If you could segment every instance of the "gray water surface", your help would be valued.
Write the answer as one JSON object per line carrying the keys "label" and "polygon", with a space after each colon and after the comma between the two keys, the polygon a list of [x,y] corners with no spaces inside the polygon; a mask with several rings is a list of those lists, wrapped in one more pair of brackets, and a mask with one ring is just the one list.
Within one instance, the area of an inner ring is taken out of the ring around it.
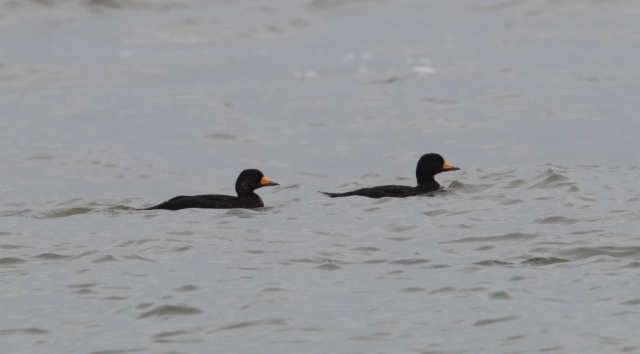
{"label": "gray water surface", "polygon": [[[639,351],[640,185],[638,98],[640,78],[640,5],[638,1],[268,1],[51,1],[0,1],[0,277],[3,289],[0,299],[0,349],[1,353],[602,353]],[[178,195],[213,193],[232,194],[236,176],[245,168],[257,168],[282,185],[258,190],[267,207],[256,210],[137,211]],[[415,163],[422,154],[436,151],[461,170],[436,176],[446,191],[408,199],[328,198],[316,191],[342,191],[383,184],[414,184]]]}

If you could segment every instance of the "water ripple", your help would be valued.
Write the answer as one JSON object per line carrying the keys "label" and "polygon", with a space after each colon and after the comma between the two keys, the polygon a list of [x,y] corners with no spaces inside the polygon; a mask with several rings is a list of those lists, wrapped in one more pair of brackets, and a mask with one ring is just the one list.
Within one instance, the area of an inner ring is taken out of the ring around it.
{"label": "water ripple", "polygon": [[486,319],[478,321],[473,324],[473,326],[482,326],[491,325],[504,322],[508,322],[516,320],[520,317],[517,316],[508,316],[499,318],[491,319]]}
{"label": "water ripple", "polygon": [[187,316],[200,314],[205,312],[199,308],[179,305],[161,305],[152,309],[137,316],[138,319],[142,319],[152,317],[164,317],[183,316]]}
{"label": "water ripple", "polygon": [[285,319],[277,318],[273,319],[250,321],[246,321],[218,328],[214,331],[227,331],[232,330],[243,329],[256,326],[288,326],[288,321]]}
{"label": "water ripple", "polygon": [[640,247],[638,246],[617,247],[613,246],[604,246],[600,247],[579,247],[566,250],[559,252],[559,254],[565,257],[579,260],[602,255],[618,258],[630,258],[636,260],[640,260]]}
{"label": "water ripple", "polygon": [[476,237],[470,237],[449,241],[440,242],[441,244],[454,243],[484,242],[494,242],[517,241],[527,241],[535,239],[540,237],[540,234],[532,234],[522,233],[516,232],[518,233],[512,233],[501,235],[496,236]]}

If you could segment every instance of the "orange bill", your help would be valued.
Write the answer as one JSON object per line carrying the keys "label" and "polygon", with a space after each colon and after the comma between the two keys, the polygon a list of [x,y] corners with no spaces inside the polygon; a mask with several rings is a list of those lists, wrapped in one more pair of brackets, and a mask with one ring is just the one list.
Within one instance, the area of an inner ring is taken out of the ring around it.
{"label": "orange bill", "polygon": [[260,183],[262,187],[263,186],[271,186],[278,185],[280,184],[271,181],[268,177],[264,176],[263,176]]}
{"label": "orange bill", "polygon": [[450,171],[461,170],[458,168],[453,166],[447,162],[444,162],[443,166],[443,170],[446,171]]}

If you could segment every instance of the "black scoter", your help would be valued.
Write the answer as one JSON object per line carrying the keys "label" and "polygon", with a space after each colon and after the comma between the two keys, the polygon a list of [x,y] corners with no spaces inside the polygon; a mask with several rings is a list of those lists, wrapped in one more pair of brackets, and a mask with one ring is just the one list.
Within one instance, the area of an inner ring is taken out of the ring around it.
{"label": "black scoter", "polygon": [[334,193],[320,192],[333,198],[337,197],[358,196],[362,196],[372,198],[376,198],[391,197],[402,198],[424,194],[440,189],[440,185],[434,178],[435,175],[442,172],[461,170],[453,166],[446,162],[440,154],[430,153],[422,156],[418,162],[416,169],[417,187],[395,185],[377,186],[376,187],[364,188],[353,191],[342,193]]}
{"label": "black scoter", "polygon": [[263,207],[264,203],[258,195],[254,193],[254,190],[262,187],[280,185],[277,183],[273,182],[260,171],[256,169],[248,169],[241,172],[236,181],[235,189],[238,196],[214,195],[178,196],[160,204],[143,210],[163,209],[168,210],[177,210],[189,208],[206,208],[221,209],[244,208],[249,209]]}

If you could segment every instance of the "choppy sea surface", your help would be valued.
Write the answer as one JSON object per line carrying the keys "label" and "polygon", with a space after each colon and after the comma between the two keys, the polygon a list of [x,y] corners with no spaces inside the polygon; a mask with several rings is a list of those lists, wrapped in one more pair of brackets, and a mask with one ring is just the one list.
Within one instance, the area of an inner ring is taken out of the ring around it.
{"label": "choppy sea surface", "polygon": [[[270,1],[211,1],[42,0],[0,1],[0,353],[607,353],[640,351],[640,150],[637,94],[640,90],[640,5],[638,1]],[[179,195],[213,193],[232,194],[236,176],[245,168],[258,168],[281,185],[258,190],[267,207],[255,210],[135,211]],[[408,199],[328,198],[317,191],[342,191],[383,184],[415,185],[414,170],[419,156],[434,151],[462,170],[436,176],[446,190]]]}

